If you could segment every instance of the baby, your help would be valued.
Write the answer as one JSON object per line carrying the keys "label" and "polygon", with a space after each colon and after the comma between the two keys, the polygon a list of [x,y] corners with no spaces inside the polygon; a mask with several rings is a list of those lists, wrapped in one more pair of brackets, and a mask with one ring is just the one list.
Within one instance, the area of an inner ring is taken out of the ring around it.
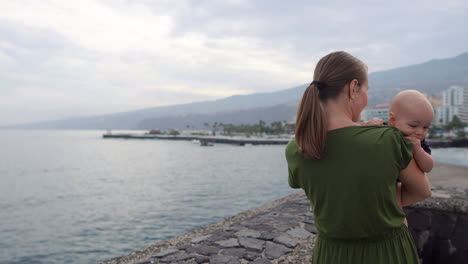
{"label": "baby", "polygon": [[[434,165],[434,161],[431,155],[431,151],[429,146],[425,139],[434,116],[432,105],[424,95],[418,91],[414,90],[406,90],[397,94],[392,100],[390,107],[389,120],[388,124],[397,128],[401,131],[405,138],[413,143],[413,158],[421,170],[426,173],[430,172]],[[401,182],[397,182],[397,201],[401,207]],[[406,218],[404,223],[408,226]]]}

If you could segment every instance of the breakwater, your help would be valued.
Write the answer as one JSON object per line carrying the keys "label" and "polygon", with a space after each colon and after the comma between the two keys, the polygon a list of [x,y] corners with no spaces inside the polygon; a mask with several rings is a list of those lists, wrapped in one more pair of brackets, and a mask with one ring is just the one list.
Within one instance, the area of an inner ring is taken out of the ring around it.
{"label": "breakwater", "polygon": [[[115,258],[103,263],[110,264],[137,263],[141,264],[160,263],[227,263],[231,264],[240,263],[310,263],[311,254],[317,232],[313,216],[310,210],[310,204],[303,192],[299,192],[259,207],[228,218],[220,222],[203,227],[173,238],[134,252],[129,255]],[[433,191],[433,197],[425,201],[405,208],[413,237],[423,264],[436,263],[466,263],[468,248],[468,190],[451,188],[438,188]]]}
{"label": "breakwater", "polygon": [[168,140],[183,140],[187,141],[198,140],[203,145],[210,143],[214,143],[229,144],[238,145],[242,146],[247,144],[256,145],[286,145],[290,140],[290,138],[253,138],[239,137],[205,136],[196,136],[174,135],[142,134],[144,135],[132,134],[104,134],[102,138],[112,138],[135,139],[143,139],[147,140],[151,139]]}

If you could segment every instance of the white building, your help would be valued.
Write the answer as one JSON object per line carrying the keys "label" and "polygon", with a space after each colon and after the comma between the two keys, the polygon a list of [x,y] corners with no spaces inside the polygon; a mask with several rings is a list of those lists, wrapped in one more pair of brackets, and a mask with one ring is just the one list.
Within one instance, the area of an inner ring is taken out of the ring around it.
{"label": "white building", "polygon": [[436,111],[438,124],[446,125],[453,120],[453,116],[458,116],[462,122],[468,123],[468,87],[455,86],[451,86],[450,88],[444,91],[442,95],[442,106]]}
{"label": "white building", "polygon": [[389,104],[381,104],[383,105],[378,105],[374,107],[369,107],[365,108],[363,112],[361,114],[361,121],[367,121],[372,119],[373,118],[380,118],[386,122],[388,122],[389,116]]}

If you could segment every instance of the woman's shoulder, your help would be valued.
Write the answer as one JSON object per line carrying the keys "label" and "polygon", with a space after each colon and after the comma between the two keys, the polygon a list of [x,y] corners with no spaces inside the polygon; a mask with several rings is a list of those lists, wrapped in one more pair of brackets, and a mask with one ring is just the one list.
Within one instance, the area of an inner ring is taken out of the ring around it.
{"label": "woman's shoulder", "polygon": [[389,126],[377,125],[370,125],[368,126],[353,126],[336,129],[328,131],[328,136],[333,136],[335,135],[348,137],[349,136],[360,136],[368,138],[371,137],[381,138],[381,139],[389,137],[397,137],[402,136],[401,132],[397,128]]}
{"label": "woman's shoulder", "polygon": [[296,141],[295,137],[291,139],[286,146],[285,151],[286,156],[287,158],[293,156],[298,150],[299,149]]}

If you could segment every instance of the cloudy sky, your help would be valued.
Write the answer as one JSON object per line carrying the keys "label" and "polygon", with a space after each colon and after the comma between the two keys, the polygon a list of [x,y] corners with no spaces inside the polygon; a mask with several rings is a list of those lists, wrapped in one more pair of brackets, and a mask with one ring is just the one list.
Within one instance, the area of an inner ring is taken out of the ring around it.
{"label": "cloudy sky", "polygon": [[39,1],[17,0],[0,0],[0,125],[6,125],[44,120],[118,112],[157,106],[216,99],[236,94],[275,91],[306,83],[311,80],[314,66],[320,57],[333,50],[345,50],[365,61],[372,72],[423,62],[435,58],[453,57],[468,50],[468,1],[449,0],[441,1],[336,1],[214,0],[210,1],[196,0],[127,1],[121,0]]}

